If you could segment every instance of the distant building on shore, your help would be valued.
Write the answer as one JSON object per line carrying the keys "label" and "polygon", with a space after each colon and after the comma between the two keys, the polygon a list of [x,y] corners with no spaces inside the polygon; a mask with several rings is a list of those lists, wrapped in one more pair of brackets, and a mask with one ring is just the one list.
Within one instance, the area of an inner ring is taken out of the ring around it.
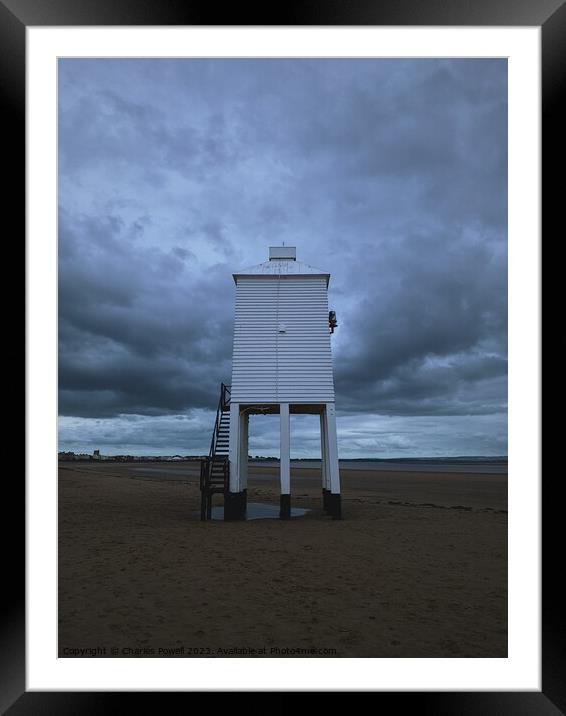
{"label": "distant building on shore", "polygon": [[123,462],[151,462],[162,461],[173,462],[196,461],[200,462],[204,456],[198,455],[193,456],[171,455],[164,456],[146,455],[104,455],[100,454],[100,449],[95,449],[92,454],[80,453],[75,453],[72,451],[60,451],[58,454],[58,461],[100,461]]}
{"label": "distant building on shore", "polygon": [[72,461],[87,460],[91,460],[92,456],[88,454],[76,454],[70,450],[66,452],[59,452],[58,457],[59,461]]}

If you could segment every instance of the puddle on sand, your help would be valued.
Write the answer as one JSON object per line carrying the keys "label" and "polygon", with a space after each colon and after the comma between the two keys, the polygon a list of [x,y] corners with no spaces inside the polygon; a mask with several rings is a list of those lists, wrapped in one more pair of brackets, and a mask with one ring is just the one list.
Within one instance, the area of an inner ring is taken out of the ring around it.
{"label": "puddle on sand", "polygon": [[[247,504],[247,520],[256,519],[265,519],[274,518],[279,519],[279,506],[273,504],[253,503]],[[211,516],[213,520],[224,520],[224,506],[218,506],[212,508]],[[291,517],[298,517],[303,516],[310,510],[302,508],[291,507]]]}

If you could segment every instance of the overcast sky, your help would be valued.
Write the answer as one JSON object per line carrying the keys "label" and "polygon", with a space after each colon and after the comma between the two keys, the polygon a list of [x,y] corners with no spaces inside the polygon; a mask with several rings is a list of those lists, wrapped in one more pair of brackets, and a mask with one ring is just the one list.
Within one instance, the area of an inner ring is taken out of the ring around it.
{"label": "overcast sky", "polygon": [[[340,456],[506,455],[507,451],[507,66],[505,60],[59,60],[59,449],[110,454],[198,454],[208,452],[220,382],[230,382],[235,289],[231,272],[267,260],[269,245],[297,245],[297,258],[331,273],[329,300],[340,323],[332,338]],[[250,420],[250,453],[278,455],[278,417],[257,415]],[[301,457],[321,454],[317,418],[292,416],[292,456]]]}

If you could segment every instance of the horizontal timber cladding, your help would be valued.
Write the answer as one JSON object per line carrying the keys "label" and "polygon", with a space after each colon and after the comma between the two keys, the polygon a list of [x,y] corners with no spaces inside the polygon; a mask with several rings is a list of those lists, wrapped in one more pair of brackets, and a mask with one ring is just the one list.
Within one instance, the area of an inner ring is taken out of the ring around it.
{"label": "horizontal timber cladding", "polygon": [[335,401],[328,313],[327,281],[325,276],[291,275],[281,276],[271,275],[254,277],[239,277],[237,281],[231,397],[234,402],[270,402],[323,403]]}

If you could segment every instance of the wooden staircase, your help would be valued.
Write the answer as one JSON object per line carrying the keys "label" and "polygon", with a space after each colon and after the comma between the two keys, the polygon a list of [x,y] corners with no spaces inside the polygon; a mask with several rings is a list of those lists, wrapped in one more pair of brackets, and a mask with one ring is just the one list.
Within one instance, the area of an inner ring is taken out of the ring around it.
{"label": "wooden staircase", "polygon": [[200,484],[201,496],[201,520],[211,520],[212,498],[213,494],[221,494],[225,496],[229,489],[229,439],[230,417],[230,387],[222,383],[210,450],[208,457],[201,460]]}

